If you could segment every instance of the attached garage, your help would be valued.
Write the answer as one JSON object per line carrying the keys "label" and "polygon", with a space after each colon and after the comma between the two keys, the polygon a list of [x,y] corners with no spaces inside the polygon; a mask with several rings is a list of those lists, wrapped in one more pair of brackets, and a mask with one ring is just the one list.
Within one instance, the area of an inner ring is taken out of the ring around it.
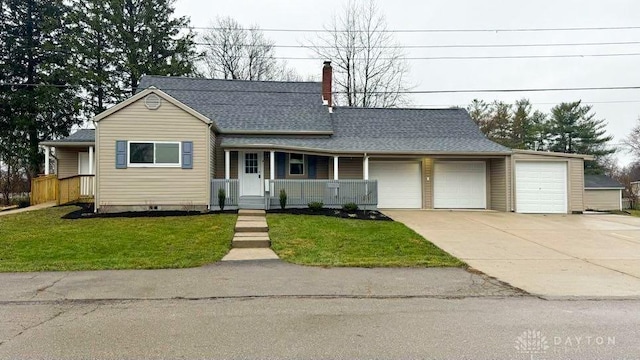
{"label": "attached garage", "polygon": [[417,161],[371,161],[369,165],[369,178],[378,181],[378,208],[422,208],[422,196],[421,163]]}
{"label": "attached garage", "polygon": [[516,161],[515,166],[515,192],[516,212],[525,213],[568,213],[567,177],[567,161]]}
{"label": "attached garage", "polygon": [[467,209],[485,209],[487,206],[486,182],[487,180],[486,161],[437,161],[434,163],[433,186],[433,200],[434,208]]}

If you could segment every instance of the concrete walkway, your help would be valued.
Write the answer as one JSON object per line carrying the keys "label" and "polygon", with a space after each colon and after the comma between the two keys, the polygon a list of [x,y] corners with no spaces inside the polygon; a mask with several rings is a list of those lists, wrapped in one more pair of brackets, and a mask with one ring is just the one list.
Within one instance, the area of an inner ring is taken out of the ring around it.
{"label": "concrete walkway", "polygon": [[640,218],[614,215],[539,215],[476,211],[389,211],[383,212],[394,219],[402,222],[444,250],[461,259],[474,268],[533,294],[548,297],[630,298],[640,298]]}
{"label": "concrete walkway", "polygon": [[266,220],[266,214],[264,210],[249,210],[241,209],[238,213],[234,237],[232,241],[232,249],[221,261],[237,261],[260,260],[271,260],[280,258],[270,248],[271,243],[268,233],[268,226]]}
{"label": "concrete walkway", "polygon": [[454,298],[488,296],[524,296],[521,292],[480,274],[473,274],[459,268],[330,268],[299,266],[276,260],[257,261],[226,261],[203,267],[186,269],[92,271],[70,272],[0,273],[0,302],[26,302],[70,300],[135,299],[202,299],[207,298],[313,296],[322,297],[432,297]]}
{"label": "concrete walkway", "polygon": [[12,210],[2,211],[0,212],[0,216],[4,216],[14,214],[43,209],[53,207],[57,205],[56,202],[48,202],[46,203],[34,205],[27,207]]}

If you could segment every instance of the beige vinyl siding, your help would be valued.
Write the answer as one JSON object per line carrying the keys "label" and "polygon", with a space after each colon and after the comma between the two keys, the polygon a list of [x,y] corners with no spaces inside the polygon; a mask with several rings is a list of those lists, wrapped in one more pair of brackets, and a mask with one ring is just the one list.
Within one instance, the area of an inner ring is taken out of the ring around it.
{"label": "beige vinyl siding", "polygon": [[584,163],[582,159],[570,159],[569,162],[568,180],[569,184],[569,208],[570,212],[582,212],[585,210],[584,201]]}
{"label": "beige vinyl siding", "polygon": [[491,159],[488,164],[489,172],[489,187],[488,191],[489,195],[489,208],[498,211],[509,211],[507,193],[507,167],[505,159]]}
{"label": "beige vinyl siding", "polygon": [[621,190],[615,189],[585,189],[584,193],[585,209],[594,210],[620,210]]}
{"label": "beige vinyl siding", "polygon": [[69,148],[57,147],[55,150],[55,155],[57,159],[57,175],[59,179],[68,177],[78,175],[78,152],[86,152],[89,150],[85,148]]}
{"label": "beige vinyl siding", "polygon": [[[156,110],[146,109],[143,98],[112,114],[98,123],[99,133],[98,169],[100,178],[98,189],[99,195],[99,205],[207,205],[209,201],[208,197],[209,153],[210,149],[208,145],[209,129],[205,123],[167,101],[163,101],[161,107]],[[115,169],[115,144],[117,140],[136,141],[193,141],[193,169],[145,167],[131,167],[124,169]]]}
{"label": "beige vinyl siding", "polygon": [[422,181],[423,187],[423,208],[428,209],[433,209],[433,181],[432,183],[433,175],[433,159],[425,158],[422,162],[422,169],[423,177]]}
{"label": "beige vinyl siding", "polygon": [[[339,179],[363,179],[363,158],[344,157],[340,157],[338,161],[338,175]],[[333,159],[329,162],[328,177],[333,180]]]}

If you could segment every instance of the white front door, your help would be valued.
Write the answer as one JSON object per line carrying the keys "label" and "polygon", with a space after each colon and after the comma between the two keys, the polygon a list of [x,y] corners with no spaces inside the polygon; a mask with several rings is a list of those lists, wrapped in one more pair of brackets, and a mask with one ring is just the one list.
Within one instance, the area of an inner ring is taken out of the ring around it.
{"label": "white front door", "polygon": [[89,153],[87,152],[79,152],[78,155],[78,174],[81,175],[90,175],[93,173],[91,168],[90,170],[89,159]]}
{"label": "white front door", "polygon": [[240,182],[240,195],[249,195],[262,196],[262,185],[263,181],[262,177],[263,157],[263,152],[245,152],[240,154],[238,168],[239,166]]}

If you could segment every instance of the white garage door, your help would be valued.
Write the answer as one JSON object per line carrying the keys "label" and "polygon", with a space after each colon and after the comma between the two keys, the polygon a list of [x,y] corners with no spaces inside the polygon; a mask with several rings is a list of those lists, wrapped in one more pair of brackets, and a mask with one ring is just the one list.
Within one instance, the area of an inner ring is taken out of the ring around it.
{"label": "white garage door", "polygon": [[518,161],[516,164],[515,182],[516,212],[525,213],[567,213],[567,162],[532,162]]}
{"label": "white garage door", "polygon": [[486,163],[482,161],[436,161],[434,167],[434,208],[469,209],[486,209]]}
{"label": "white garage door", "polygon": [[369,168],[369,179],[378,181],[378,208],[422,208],[421,173],[420,162],[375,162],[371,161]]}

